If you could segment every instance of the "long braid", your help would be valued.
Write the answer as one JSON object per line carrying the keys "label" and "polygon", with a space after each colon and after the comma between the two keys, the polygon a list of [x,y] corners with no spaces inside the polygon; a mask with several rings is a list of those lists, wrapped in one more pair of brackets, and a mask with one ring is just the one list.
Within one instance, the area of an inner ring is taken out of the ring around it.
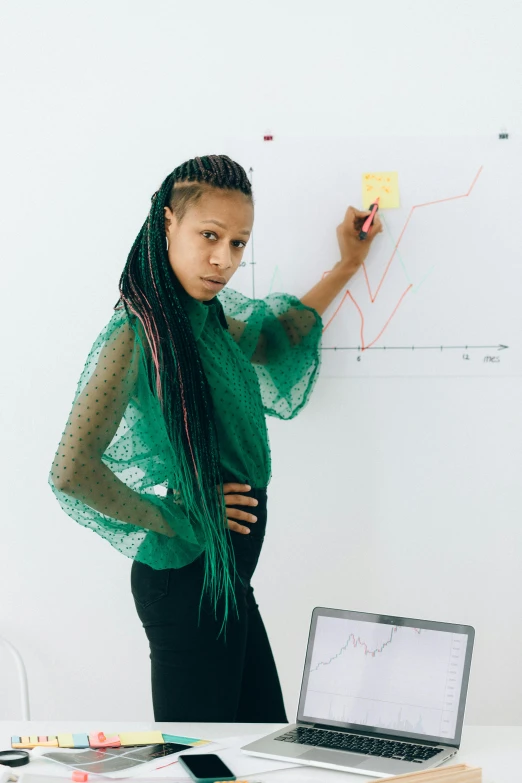
{"label": "long braid", "polygon": [[[147,362],[150,384],[160,403],[170,441],[180,463],[184,505],[191,519],[195,520],[205,551],[205,571],[204,590],[209,589],[215,612],[220,596],[224,598],[224,623],[228,615],[229,601],[233,597],[225,503],[221,485],[219,449],[210,391],[189,318],[178,296],[179,283],[170,265],[166,246],[164,206],[169,206],[179,221],[183,218],[189,206],[197,202],[209,186],[227,190],[239,190],[252,200],[251,184],[243,168],[226,156],[211,155],[186,161],[169,174],[152,197],[150,211],[131,249],[119,283],[120,299],[115,308],[122,302],[131,320],[136,317],[142,325],[150,352]],[[176,189],[175,183],[187,183]]]}

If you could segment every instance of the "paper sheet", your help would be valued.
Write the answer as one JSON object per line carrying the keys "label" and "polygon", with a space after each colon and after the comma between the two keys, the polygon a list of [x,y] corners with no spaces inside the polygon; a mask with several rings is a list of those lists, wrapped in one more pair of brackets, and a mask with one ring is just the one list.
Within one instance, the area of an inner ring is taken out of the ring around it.
{"label": "paper sheet", "polygon": [[[190,754],[211,752],[217,753],[238,779],[277,770],[293,768],[298,764],[250,756],[241,752],[242,747],[266,735],[262,734],[244,736],[233,736],[219,739],[211,748],[195,748]],[[164,777],[161,770],[157,770],[154,777],[160,779],[163,783],[167,776],[175,775],[180,780],[186,781],[191,780],[190,776],[184,773],[181,765],[177,764],[164,769]]]}
{"label": "paper sheet", "polygon": [[[291,768],[299,765],[250,756],[241,752],[241,748],[247,744],[261,738],[263,734],[250,735],[222,738],[205,746],[193,748],[182,752],[191,754],[208,753],[217,753],[239,779],[277,770]],[[88,777],[91,782],[104,780],[109,781],[135,780],[140,783],[149,783],[156,780],[162,783],[171,783],[192,780],[177,761],[178,754],[144,764],[101,775],[93,774]],[[37,769],[32,773],[26,773],[26,780],[20,779],[20,783],[49,783],[46,779],[52,776],[53,783],[62,778],[71,780],[71,767],[44,759],[43,753],[33,753],[34,763],[38,765],[38,773],[42,769],[43,775],[37,774]],[[121,753],[125,749],[115,749]]]}

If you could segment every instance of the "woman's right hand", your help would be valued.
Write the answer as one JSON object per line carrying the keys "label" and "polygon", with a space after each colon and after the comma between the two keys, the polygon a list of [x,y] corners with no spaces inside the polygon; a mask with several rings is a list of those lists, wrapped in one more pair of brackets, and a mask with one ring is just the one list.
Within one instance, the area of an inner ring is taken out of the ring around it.
{"label": "woman's right hand", "polygon": [[248,485],[234,483],[223,483],[223,491],[227,508],[227,520],[228,528],[233,531],[242,534],[250,534],[250,529],[234,520],[241,520],[253,523],[257,521],[257,517],[245,511],[233,508],[228,508],[229,505],[234,505],[257,506],[259,501],[249,496],[238,494],[243,491],[248,491],[252,488]]}

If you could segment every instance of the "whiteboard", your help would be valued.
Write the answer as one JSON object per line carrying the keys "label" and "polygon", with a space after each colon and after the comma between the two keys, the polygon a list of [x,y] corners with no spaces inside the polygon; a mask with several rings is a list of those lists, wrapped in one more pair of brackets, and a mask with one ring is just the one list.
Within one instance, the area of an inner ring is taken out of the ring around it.
{"label": "whiteboard", "polygon": [[364,376],[476,376],[521,375],[522,364],[519,336],[522,332],[522,310],[518,302],[522,283],[522,256],[514,207],[522,161],[521,141],[496,137],[352,138],[304,139],[275,137],[273,141],[228,138],[223,151],[242,165],[252,181],[255,203],[254,231],[231,287],[257,299],[277,290],[302,296],[340,259],[336,230],[350,204],[362,209],[362,173],[369,171],[398,171],[401,207],[379,211],[384,230],[374,241],[364,266],[346,285],[323,316],[322,375],[327,377]]}

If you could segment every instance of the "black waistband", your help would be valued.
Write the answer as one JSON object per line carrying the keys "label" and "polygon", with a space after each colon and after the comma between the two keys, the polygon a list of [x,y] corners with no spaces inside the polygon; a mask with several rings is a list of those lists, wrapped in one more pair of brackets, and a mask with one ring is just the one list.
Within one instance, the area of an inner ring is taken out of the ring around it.
{"label": "black waistband", "polygon": [[[242,494],[247,495],[251,493],[256,493],[258,494],[267,493],[267,488],[265,487],[258,488],[254,487],[247,491],[242,491],[234,494]],[[167,489],[167,495],[173,495],[174,493],[174,489],[170,487],[168,488]]]}

